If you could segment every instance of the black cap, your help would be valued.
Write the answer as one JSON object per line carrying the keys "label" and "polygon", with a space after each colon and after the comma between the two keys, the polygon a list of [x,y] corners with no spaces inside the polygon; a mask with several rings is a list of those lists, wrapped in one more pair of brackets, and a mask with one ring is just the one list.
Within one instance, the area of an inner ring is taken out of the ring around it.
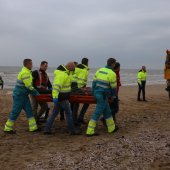
{"label": "black cap", "polygon": [[88,58],[82,58],[82,62],[81,63],[85,65],[88,65]]}
{"label": "black cap", "polygon": [[107,65],[110,66],[117,61],[115,60],[117,59],[111,58],[109,58],[107,61]]}
{"label": "black cap", "polygon": [[120,63],[118,62],[116,62],[114,66],[114,68],[115,70],[119,68],[120,67]]}

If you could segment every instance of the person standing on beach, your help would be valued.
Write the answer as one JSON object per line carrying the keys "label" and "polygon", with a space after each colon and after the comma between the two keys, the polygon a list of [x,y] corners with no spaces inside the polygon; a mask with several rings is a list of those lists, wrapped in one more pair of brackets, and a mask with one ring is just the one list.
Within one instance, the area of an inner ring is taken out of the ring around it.
{"label": "person standing on beach", "polygon": [[26,112],[26,115],[28,119],[29,126],[29,130],[30,132],[34,132],[38,130],[38,128],[35,119],[33,115],[31,106],[30,101],[28,95],[31,94],[37,96],[39,95],[38,91],[32,86],[32,77],[31,70],[33,65],[31,59],[24,59],[23,63],[23,67],[21,71],[19,73],[17,77],[17,79],[15,87],[13,91],[13,105],[12,110],[6,123],[4,128],[4,132],[7,133],[13,134],[16,133],[13,129],[14,124],[20,113],[22,109]]}
{"label": "person standing on beach", "polygon": [[69,72],[74,70],[75,69],[75,65],[74,62],[70,62],[65,65],[60,65],[54,72],[54,80],[53,85],[52,94],[54,105],[54,106],[53,110],[48,119],[45,127],[44,132],[45,135],[49,135],[53,133],[52,132],[51,129],[54,121],[60,110],[60,106],[61,107],[64,109],[66,116],[67,120],[68,128],[70,135],[76,135],[80,134],[75,128],[74,124],[73,119],[71,108],[68,99],[70,95],[71,89],[71,79],[69,75]]}
{"label": "person standing on beach", "polygon": [[[35,70],[32,72],[33,80],[33,86],[40,94],[49,89],[52,89],[52,86],[48,76],[46,72],[46,71],[48,67],[48,62],[46,61],[42,61],[40,65],[40,69],[39,70]],[[49,114],[45,112],[49,111],[48,104],[47,102],[43,101],[37,101],[36,97],[34,95],[30,95],[32,108],[34,116],[35,116],[37,123],[39,123],[40,118],[44,112],[45,113],[47,114]],[[40,109],[37,113],[38,108],[38,104],[40,107]],[[44,116],[47,118],[47,115]]]}
{"label": "person standing on beach", "polygon": [[138,92],[137,101],[141,101],[140,97],[141,93],[142,90],[143,100],[143,101],[147,101],[145,97],[145,88],[146,84],[147,74],[146,67],[144,66],[142,66],[141,70],[138,71],[137,76],[138,88]]}
{"label": "person standing on beach", "polygon": [[1,76],[0,77],[0,81],[1,89],[3,89],[4,82]]}
{"label": "person standing on beach", "polygon": [[107,64],[106,67],[102,68],[101,68],[96,72],[94,77],[93,79],[92,86],[93,92],[97,102],[95,111],[94,111],[88,124],[88,128],[87,129],[86,134],[88,137],[97,135],[97,133],[95,131],[97,121],[100,117],[102,113],[105,119],[108,130],[108,133],[111,133],[115,131],[115,125],[111,112],[108,102],[108,98],[112,99],[113,101],[116,95],[116,87],[117,85],[116,80],[116,75],[114,71],[113,73],[113,69],[116,61],[114,58],[110,58],[107,60]]}

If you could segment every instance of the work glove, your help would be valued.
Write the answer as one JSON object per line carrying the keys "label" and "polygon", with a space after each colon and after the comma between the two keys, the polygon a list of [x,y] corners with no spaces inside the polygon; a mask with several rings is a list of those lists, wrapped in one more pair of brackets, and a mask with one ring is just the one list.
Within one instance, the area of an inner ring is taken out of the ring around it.
{"label": "work glove", "polygon": [[53,101],[56,105],[58,102],[58,98],[53,98]]}
{"label": "work glove", "polygon": [[40,95],[38,91],[36,89],[32,89],[34,90],[31,90],[31,94],[34,96],[39,96]]}

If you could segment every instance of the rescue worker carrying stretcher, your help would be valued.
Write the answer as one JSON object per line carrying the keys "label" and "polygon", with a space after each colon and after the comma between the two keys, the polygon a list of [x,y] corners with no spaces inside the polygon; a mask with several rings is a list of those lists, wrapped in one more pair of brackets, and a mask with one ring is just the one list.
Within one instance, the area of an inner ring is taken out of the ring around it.
{"label": "rescue worker carrying stretcher", "polygon": [[116,75],[113,71],[114,66],[116,61],[114,58],[109,58],[107,61],[107,66],[98,70],[97,71],[93,79],[92,86],[93,92],[97,102],[95,111],[94,111],[88,124],[88,128],[87,129],[86,134],[88,137],[98,135],[95,131],[96,125],[98,120],[103,113],[104,119],[105,117],[107,127],[108,129],[108,133],[113,133],[115,130],[115,125],[111,112],[108,102],[108,97],[109,99],[114,100],[115,95],[116,97],[116,90],[117,84],[116,79]]}
{"label": "rescue worker carrying stretcher", "polygon": [[30,59],[26,59],[23,61],[23,65],[24,65],[22,69],[19,73],[17,77],[17,79],[15,87],[13,91],[13,105],[12,110],[6,123],[4,128],[4,132],[7,133],[13,134],[16,133],[13,129],[14,124],[20,113],[22,109],[26,112],[26,115],[28,119],[29,126],[29,130],[30,132],[34,132],[38,130],[36,122],[32,112],[32,110],[30,102],[28,95],[31,94],[37,96],[39,95],[38,91],[32,86],[32,76],[31,72],[32,66],[32,60]]}
{"label": "rescue worker carrying stretcher", "polygon": [[[88,58],[82,58],[81,64],[79,64],[75,67],[74,76],[73,74],[74,79],[77,83],[77,85],[79,89],[85,87],[86,87],[88,78],[89,71],[87,70],[89,70],[88,65]],[[87,103],[83,104],[83,105],[80,112],[79,117],[78,115],[79,105],[80,107],[79,103],[74,103],[73,110],[73,116],[75,125],[86,124],[86,122],[84,120],[84,116],[89,106],[89,104]]]}
{"label": "rescue worker carrying stretcher", "polygon": [[[40,94],[49,89],[49,90],[51,89],[52,91],[52,86],[48,76],[46,72],[46,71],[48,67],[48,62],[46,61],[42,61],[40,65],[40,69],[39,70],[35,70],[32,72],[33,80],[33,86]],[[44,112],[45,114],[45,120],[47,119],[49,110],[48,105],[48,103],[43,101],[37,101],[35,96],[34,95],[30,95],[32,108],[34,116],[38,124],[40,120],[41,115],[42,116]],[[39,111],[38,109],[38,105],[40,106],[40,110]],[[38,110],[38,112],[36,111]]]}
{"label": "rescue worker carrying stretcher", "polygon": [[64,109],[66,116],[68,127],[69,132],[71,135],[75,135],[80,134],[75,128],[73,121],[72,113],[69,101],[68,100],[71,90],[71,79],[69,75],[69,71],[73,71],[75,69],[75,65],[74,62],[70,62],[65,65],[60,65],[54,72],[54,79],[52,92],[53,102],[54,102],[54,106],[53,110],[48,119],[45,128],[44,134],[47,135],[53,134],[51,130],[53,123],[60,110],[60,106],[61,107]]}

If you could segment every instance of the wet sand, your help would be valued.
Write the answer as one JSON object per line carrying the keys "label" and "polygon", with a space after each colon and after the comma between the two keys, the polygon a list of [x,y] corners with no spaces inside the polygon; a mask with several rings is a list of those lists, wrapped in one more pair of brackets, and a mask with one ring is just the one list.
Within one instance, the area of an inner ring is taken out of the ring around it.
{"label": "wet sand", "polygon": [[[20,115],[14,127],[17,131],[17,135],[8,135],[3,133],[3,128],[11,109],[12,101],[12,94],[10,90],[0,91],[1,96],[0,99],[1,112],[0,110],[0,169],[6,170],[10,169],[20,169],[35,170],[39,169],[44,170],[61,169],[65,169],[69,170],[74,169],[107,169],[122,170],[141,169],[166,170],[170,169],[170,101],[164,85],[146,86],[146,97],[149,102],[139,102],[136,100],[137,92],[137,87],[130,86],[120,88],[120,110],[117,116],[119,130],[113,134],[108,134],[106,129],[101,122],[98,122],[97,131],[101,134],[98,136],[89,138],[85,136],[86,125],[81,127],[83,134],[79,136],[71,136],[67,133],[66,122],[64,121],[60,121],[58,117],[54,125],[55,134],[50,136],[43,135],[43,132],[31,133],[27,131],[28,127],[27,119],[23,111]],[[86,115],[86,120],[88,120],[96,105],[91,105]]]}

